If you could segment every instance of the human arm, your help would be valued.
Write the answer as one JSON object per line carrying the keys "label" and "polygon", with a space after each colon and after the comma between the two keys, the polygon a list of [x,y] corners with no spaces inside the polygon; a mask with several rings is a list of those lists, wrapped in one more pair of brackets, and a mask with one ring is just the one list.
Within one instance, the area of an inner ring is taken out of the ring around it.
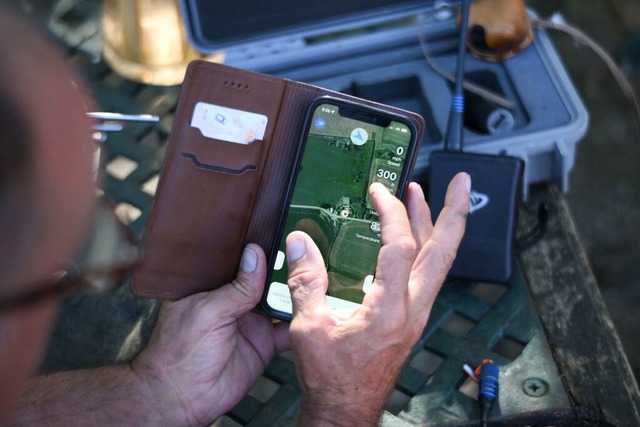
{"label": "human arm", "polygon": [[273,325],[268,318],[251,311],[260,299],[266,275],[266,261],[263,251],[256,245],[250,244],[245,251],[237,278],[231,283],[214,291],[194,295],[175,302],[166,302],[161,309],[155,329],[146,348],[129,364],[86,370],[66,372],[35,378],[31,383],[10,425],[31,425],[36,423],[50,425],[205,425],[230,409],[249,391],[275,353],[289,348],[288,324]]}
{"label": "human arm", "polygon": [[408,354],[421,335],[436,296],[451,266],[464,231],[469,205],[470,178],[465,174],[458,174],[449,185],[444,207],[434,227],[421,189],[416,183],[409,186],[405,207],[381,185],[373,184],[370,190],[373,204],[381,218],[382,242],[373,286],[364,299],[363,304],[354,310],[332,311],[326,303],[327,276],[321,254],[311,239],[304,233],[294,232],[287,238],[287,257],[289,261],[289,286],[292,294],[293,316],[290,330],[292,349],[303,394],[299,423],[306,426],[337,425],[377,425],[382,409]]}

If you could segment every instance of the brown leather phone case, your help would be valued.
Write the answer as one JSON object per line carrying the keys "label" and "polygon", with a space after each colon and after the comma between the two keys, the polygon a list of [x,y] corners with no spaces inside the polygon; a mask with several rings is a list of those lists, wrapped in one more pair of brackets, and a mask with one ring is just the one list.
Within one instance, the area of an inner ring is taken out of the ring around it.
{"label": "brown leather phone case", "polygon": [[[352,100],[356,98],[307,84],[260,74],[204,61],[193,61],[187,70],[154,203],[145,233],[143,244],[144,258],[133,274],[131,288],[135,295],[163,299],[176,299],[195,293],[214,289],[232,280],[236,275],[244,246],[251,242],[259,244],[269,256],[294,162],[308,106],[319,96],[326,95]],[[268,120],[264,137],[246,145],[205,137],[199,129],[190,125],[195,106],[200,102],[265,115]],[[411,119],[417,125],[419,142],[425,123],[419,115],[368,101],[357,100],[362,103],[400,114]]]}

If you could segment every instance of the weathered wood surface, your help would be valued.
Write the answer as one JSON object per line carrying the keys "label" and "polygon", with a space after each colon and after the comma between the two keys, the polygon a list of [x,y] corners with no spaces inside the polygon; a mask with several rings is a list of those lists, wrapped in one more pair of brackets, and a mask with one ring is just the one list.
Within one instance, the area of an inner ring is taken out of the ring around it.
{"label": "weathered wood surface", "polygon": [[520,263],[528,282],[536,308],[546,332],[552,352],[568,393],[579,417],[586,413],[599,415],[607,424],[622,426],[640,425],[640,393],[630,367],[579,240],[563,195],[553,186],[542,185],[533,189],[530,201],[521,209],[519,234],[534,227],[537,221],[536,209],[539,202],[545,202],[550,210],[546,233],[540,241],[520,255]]}

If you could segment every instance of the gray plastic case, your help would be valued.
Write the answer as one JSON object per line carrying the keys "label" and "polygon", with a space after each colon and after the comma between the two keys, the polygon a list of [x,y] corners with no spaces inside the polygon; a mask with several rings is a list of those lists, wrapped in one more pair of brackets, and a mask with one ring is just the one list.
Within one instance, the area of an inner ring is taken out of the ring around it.
{"label": "gray plastic case", "polygon": [[[198,29],[203,24],[193,7],[197,0],[184,0],[182,5],[191,42],[202,52],[225,52],[225,64],[305,82],[416,112],[425,117],[426,127],[413,178],[421,182],[426,178],[430,153],[443,150],[443,138],[449,114],[452,86],[429,65],[419,41],[421,31],[426,39],[429,52],[441,68],[453,74],[458,34],[454,12],[433,15],[432,2],[396,2],[387,6],[384,13],[363,10],[355,16],[336,16],[329,25],[326,20],[284,27],[281,31],[259,36],[248,30],[246,37],[229,37],[222,43],[204,38]],[[565,192],[568,188],[570,172],[574,164],[576,145],[588,129],[588,114],[547,34],[542,29],[536,29],[534,42],[515,57],[499,63],[488,62],[468,56],[465,67],[465,78],[492,88],[513,102],[514,110],[502,110],[489,106],[489,111],[469,113],[467,117],[481,117],[480,123],[468,124],[464,130],[465,150],[470,152],[510,155],[524,159],[523,193],[526,197],[530,184],[552,181]]]}

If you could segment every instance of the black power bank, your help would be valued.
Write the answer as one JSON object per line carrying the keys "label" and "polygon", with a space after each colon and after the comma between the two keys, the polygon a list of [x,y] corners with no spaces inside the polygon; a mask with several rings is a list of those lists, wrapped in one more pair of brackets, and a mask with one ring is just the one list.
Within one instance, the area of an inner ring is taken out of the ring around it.
{"label": "black power bank", "polygon": [[520,197],[521,184],[524,162],[516,157],[459,152],[444,151],[430,154],[430,175],[428,199],[433,219],[437,218],[444,205],[445,194],[449,182],[457,172],[467,172],[471,177],[472,186],[470,210],[465,233],[449,275],[450,277],[489,282],[505,282],[511,277],[513,264],[515,233],[518,201]]}

